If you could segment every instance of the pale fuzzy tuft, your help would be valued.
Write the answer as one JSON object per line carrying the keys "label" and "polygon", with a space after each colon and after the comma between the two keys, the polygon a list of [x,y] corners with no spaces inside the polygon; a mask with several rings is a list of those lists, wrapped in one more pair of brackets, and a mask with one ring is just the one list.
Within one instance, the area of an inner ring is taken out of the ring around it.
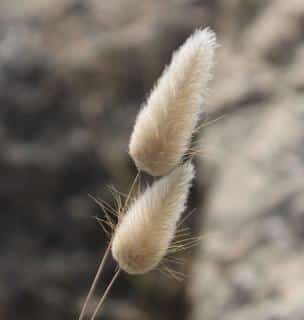
{"label": "pale fuzzy tuft", "polygon": [[156,182],[150,187],[136,200],[131,205],[121,222],[118,226],[114,235],[112,247],[112,253],[114,258],[118,263],[120,268],[130,274],[143,274],[155,268],[166,254],[175,233],[177,223],[184,209],[191,183],[195,173],[193,165],[189,162],[173,170],[171,174],[162,178]]}
{"label": "pale fuzzy tuft", "polygon": [[214,32],[207,28],[195,31],[178,50],[174,53],[170,64],[164,71],[143,108],[138,115],[131,137],[129,148],[129,152],[139,170],[145,171],[153,176],[162,176],[169,172],[180,163],[189,146],[193,132],[196,126],[200,116],[202,107],[207,90],[207,84],[211,76],[211,72],[216,44],[216,37]]}

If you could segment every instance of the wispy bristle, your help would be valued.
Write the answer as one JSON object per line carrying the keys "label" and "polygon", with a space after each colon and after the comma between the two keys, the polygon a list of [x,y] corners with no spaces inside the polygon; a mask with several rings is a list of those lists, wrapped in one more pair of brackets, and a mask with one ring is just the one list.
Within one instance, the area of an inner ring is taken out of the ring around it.
{"label": "wispy bristle", "polygon": [[118,263],[121,269],[131,274],[140,274],[145,273],[155,268],[166,254],[175,233],[177,224],[181,215],[184,210],[191,182],[194,176],[194,168],[191,163],[187,163],[175,169],[170,175],[160,179],[145,191],[138,199],[134,201],[118,226],[113,237],[112,252],[114,258]]}
{"label": "wispy bristle", "polygon": [[154,176],[161,176],[168,173],[181,162],[182,158],[189,146],[191,138],[200,116],[202,104],[207,91],[207,85],[208,81],[211,77],[211,69],[213,65],[214,50],[216,46],[216,38],[214,32],[207,28],[195,32],[187,40],[173,55],[170,65],[166,68],[147,101],[137,118],[131,138],[129,148],[130,154],[138,168]]}

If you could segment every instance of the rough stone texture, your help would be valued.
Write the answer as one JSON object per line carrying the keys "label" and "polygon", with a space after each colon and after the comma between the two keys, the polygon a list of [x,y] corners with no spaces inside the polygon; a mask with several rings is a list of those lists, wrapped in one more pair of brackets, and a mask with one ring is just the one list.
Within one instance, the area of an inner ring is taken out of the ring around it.
{"label": "rough stone texture", "polygon": [[[304,258],[303,254],[304,234],[304,130],[304,93],[303,89],[304,77],[303,61],[304,39],[304,1],[268,1],[268,5],[262,8],[252,22],[246,21],[241,31],[235,25],[230,34],[222,32],[222,47],[210,101],[210,114],[226,115],[205,130],[202,139],[204,146],[211,156],[202,160],[207,173],[203,177],[210,182],[205,213],[206,217],[203,232],[207,235],[194,269],[191,291],[194,307],[191,320],[237,320],[246,319],[275,320],[304,319],[303,297],[304,293]],[[251,1],[257,12],[259,5]],[[239,11],[244,6],[238,2]]]}
{"label": "rough stone texture", "polygon": [[[207,235],[198,256],[193,277],[188,286],[193,309],[190,320],[241,319],[303,319],[303,243],[304,239],[303,186],[303,110],[304,78],[302,64],[304,57],[304,6],[302,0],[269,0],[265,1],[185,0],[115,0],[111,1],[89,0],[1,0],[0,5],[0,177],[0,205],[1,213],[0,238],[0,319],[75,319],[105,244],[105,239],[99,227],[90,217],[102,213],[87,196],[89,192],[113,203],[105,185],[112,184],[126,192],[135,174],[135,169],[127,154],[127,144],[136,112],[174,50],[196,27],[210,25],[217,31],[221,45],[216,72],[209,101],[209,118],[225,116],[205,129],[202,138],[204,155],[199,162],[200,178],[194,192],[191,207],[199,207],[206,198],[202,211],[206,217],[203,232]],[[156,273],[146,277],[122,277],[113,290],[104,310],[104,319],[134,320],[170,319],[183,320],[187,318],[189,305],[185,293],[186,282],[180,283],[161,277]],[[104,280],[110,279],[114,265],[107,263]],[[192,262],[189,255],[184,271],[190,270]]]}

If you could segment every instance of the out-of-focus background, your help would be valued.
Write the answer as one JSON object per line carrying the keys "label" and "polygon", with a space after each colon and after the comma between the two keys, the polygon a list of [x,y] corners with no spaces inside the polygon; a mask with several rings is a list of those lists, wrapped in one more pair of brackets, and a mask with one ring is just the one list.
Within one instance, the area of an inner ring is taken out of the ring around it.
{"label": "out-of-focus background", "polygon": [[[244,320],[304,320],[304,0],[299,0],[195,0],[114,0],[110,1],[94,0],[0,0],[0,188],[0,318],[9,320],[76,319],[99,260],[105,248],[105,236],[92,216],[103,214],[89,197],[88,193],[113,203],[110,191],[106,186],[111,184],[123,191],[128,190],[136,171],[127,153],[128,140],[137,111],[174,51],[197,27],[211,26],[217,33],[220,45],[217,54],[217,63],[206,110],[205,126],[201,136],[201,157],[196,160],[199,173],[189,206],[198,210],[187,223],[192,224],[194,234],[204,234],[201,246],[187,253],[184,265],[176,267],[187,275],[183,282],[174,281],[154,272],[148,276],[132,277],[123,275],[112,290],[100,319],[133,320]],[[102,291],[115,266],[110,260],[98,292]]]}

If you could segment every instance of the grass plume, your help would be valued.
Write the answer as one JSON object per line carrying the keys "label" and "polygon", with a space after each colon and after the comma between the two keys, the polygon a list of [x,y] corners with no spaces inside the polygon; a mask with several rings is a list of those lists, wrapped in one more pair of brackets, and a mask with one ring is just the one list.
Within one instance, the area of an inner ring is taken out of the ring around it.
{"label": "grass plume", "polygon": [[150,95],[146,103],[137,117],[131,137],[129,147],[129,152],[137,167],[153,176],[161,176],[167,174],[180,163],[190,144],[192,136],[202,111],[202,105],[206,95],[208,82],[211,77],[211,71],[213,64],[214,51],[216,46],[216,37],[214,32],[207,28],[195,31],[178,50],[174,53],[170,64],[164,71]]}
{"label": "grass plume", "polygon": [[130,274],[141,274],[149,272],[157,266],[166,254],[171,242],[174,237],[178,221],[184,209],[191,183],[194,176],[194,167],[189,161],[187,163],[173,170],[169,175],[162,178],[156,182],[150,187],[137,199],[133,202],[115,231],[112,247],[112,253],[114,258],[118,263],[121,269]]}
{"label": "grass plume", "polygon": [[[200,243],[201,237],[190,237],[189,228],[180,226],[192,213],[191,211],[184,219],[180,219],[185,207],[192,181],[196,174],[191,159],[200,152],[195,143],[195,136],[200,128],[198,124],[207,90],[208,81],[210,80],[216,42],[216,37],[214,32],[207,28],[196,30],[173,55],[171,62],[165,70],[154,88],[136,120],[129,144],[129,153],[139,171],[127,195],[120,193],[113,186],[110,190],[115,200],[115,206],[111,205],[102,200],[91,197],[104,211],[104,217],[96,218],[109,239],[109,244],[103,257],[81,311],[79,320],[83,320],[90,299],[93,295],[105,264],[111,252],[114,259],[117,263],[117,268],[112,278],[95,308],[90,319],[94,320],[102,307],[109,292],[119,274],[123,271],[129,274],[144,274],[156,268],[164,274],[178,280],[182,279],[184,275],[179,271],[170,268],[169,264],[179,265],[184,262],[173,255],[184,251]],[[154,177],[162,176],[143,191],[141,190],[140,175],[143,170]]]}

